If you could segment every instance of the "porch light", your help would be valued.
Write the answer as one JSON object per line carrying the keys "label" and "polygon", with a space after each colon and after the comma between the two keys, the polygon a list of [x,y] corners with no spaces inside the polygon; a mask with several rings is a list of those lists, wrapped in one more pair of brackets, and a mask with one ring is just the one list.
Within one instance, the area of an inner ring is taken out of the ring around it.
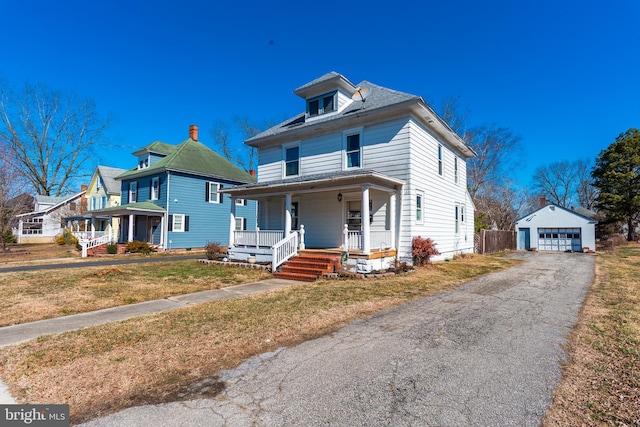
{"label": "porch light", "polygon": [[337,198],[338,202],[341,202],[342,200],[342,193],[338,193]]}

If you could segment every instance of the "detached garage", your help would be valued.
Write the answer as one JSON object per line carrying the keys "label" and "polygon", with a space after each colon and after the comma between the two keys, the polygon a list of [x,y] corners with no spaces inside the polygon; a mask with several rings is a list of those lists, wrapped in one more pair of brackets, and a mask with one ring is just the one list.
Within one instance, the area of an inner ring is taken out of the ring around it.
{"label": "detached garage", "polygon": [[572,210],[564,208],[554,204],[547,204],[545,198],[541,197],[541,208],[517,220],[515,224],[518,237],[518,250],[525,250],[536,249],[542,251],[573,252],[581,252],[585,250],[595,251],[595,226],[597,222],[592,218],[577,213]]}

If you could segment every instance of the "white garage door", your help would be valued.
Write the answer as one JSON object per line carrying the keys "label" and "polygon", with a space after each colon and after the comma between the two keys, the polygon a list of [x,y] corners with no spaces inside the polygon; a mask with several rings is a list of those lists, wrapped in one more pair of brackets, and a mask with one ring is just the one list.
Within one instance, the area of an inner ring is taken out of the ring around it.
{"label": "white garage door", "polygon": [[565,252],[569,251],[578,252],[582,252],[581,235],[581,228],[538,228],[538,250],[547,251],[556,251]]}

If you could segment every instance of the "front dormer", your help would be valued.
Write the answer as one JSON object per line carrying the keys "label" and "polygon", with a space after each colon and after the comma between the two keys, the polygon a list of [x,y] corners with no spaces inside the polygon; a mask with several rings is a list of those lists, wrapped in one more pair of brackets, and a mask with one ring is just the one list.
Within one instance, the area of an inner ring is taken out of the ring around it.
{"label": "front dormer", "polygon": [[174,150],[173,146],[157,141],[142,148],[132,153],[132,154],[136,156],[138,160],[137,169],[139,170],[146,169],[169,154]]}
{"label": "front dormer", "polygon": [[343,76],[335,72],[331,72],[295,90],[294,93],[302,98],[306,100],[306,120],[337,113],[342,110],[353,101],[351,98],[353,94],[357,89],[350,81]]}

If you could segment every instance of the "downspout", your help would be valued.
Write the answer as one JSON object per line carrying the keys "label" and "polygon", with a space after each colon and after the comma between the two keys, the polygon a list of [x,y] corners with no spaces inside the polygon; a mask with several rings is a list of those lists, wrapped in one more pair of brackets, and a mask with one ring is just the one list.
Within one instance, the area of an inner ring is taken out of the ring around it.
{"label": "downspout", "polygon": [[165,218],[163,226],[164,236],[164,240],[163,245],[165,250],[169,250],[168,244],[169,240],[169,229],[168,225],[169,221],[170,199],[170,180],[171,172],[167,170],[167,184],[166,199],[167,197],[166,204],[166,209]]}

